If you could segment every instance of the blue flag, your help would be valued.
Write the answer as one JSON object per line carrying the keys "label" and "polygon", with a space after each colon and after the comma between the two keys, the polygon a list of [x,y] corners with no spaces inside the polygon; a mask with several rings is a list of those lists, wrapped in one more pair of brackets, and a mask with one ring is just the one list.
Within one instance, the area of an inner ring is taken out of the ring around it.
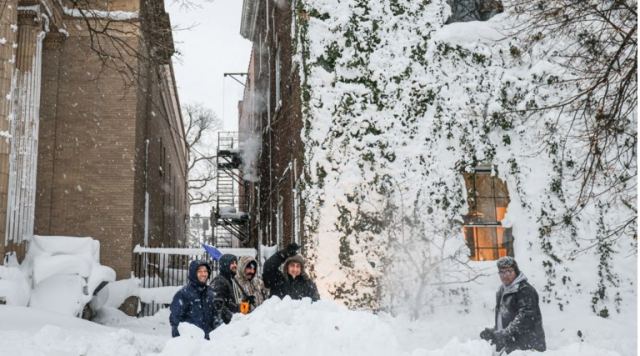
{"label": "blue flag", "polygon": [[214,260],[218,261],[221,256],[224,254],[216,248],[212,246],[204,244],[202,244],[202,245],[204,249]]}

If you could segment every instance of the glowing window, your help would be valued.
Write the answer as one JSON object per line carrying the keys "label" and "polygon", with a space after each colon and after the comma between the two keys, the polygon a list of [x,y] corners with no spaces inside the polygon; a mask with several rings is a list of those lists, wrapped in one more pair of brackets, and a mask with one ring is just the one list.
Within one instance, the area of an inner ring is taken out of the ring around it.
{"label": "glowing window", "polygon": [[469,208],[469,214],[464,216],[464,235],[470,251],[470,259],[475,261],[494,260],[504,256],[513,256],[513,238],[511,228],[504,228],[501,223],[505,216],[509,202],[508,190],[504,182],[491,174],[491,168],[477,168],[474,173],[464,174]]}

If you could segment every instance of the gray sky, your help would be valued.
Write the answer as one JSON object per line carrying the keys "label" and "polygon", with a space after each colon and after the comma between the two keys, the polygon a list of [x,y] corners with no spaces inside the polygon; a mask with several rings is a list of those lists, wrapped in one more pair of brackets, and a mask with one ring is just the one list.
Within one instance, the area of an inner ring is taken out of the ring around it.
{"label": "gray sky", "polygon": [[[166,10],[170,14],[172,27],[180,29],[173,33],[176,49],[182,54],[174,59],[174,67],[180,100],[183,106],[189,103],[199,102],[211,109],[223,120],[224,130],[237,131],[237,103],[242,97],[244,88],[229,77],[223,78],[224,72],[247,72],[251,43],[240,36],[240,30],[242,0],[192,0],[199,8],[182,9],[174,0],[165,0]],[[191,215],[198,213],[204,216],[209,216],[210,204],[191,206]]]}
{"label": "gray sky", "polygon": [[237,131],[237,101],[242,99],[243,87],[229,77],[223,78],[224,72],[247,72],[251,43],[239,35],[242,0],[192,0],[199,8],[183,9],[173,0],[165,0],[167,10],[171,17],[172,27],[181,29],[173,32],[177,50],[182,54],[173,61],[179,95],[182,105],[199,101],[211,109],[223,120],[225,130]]}

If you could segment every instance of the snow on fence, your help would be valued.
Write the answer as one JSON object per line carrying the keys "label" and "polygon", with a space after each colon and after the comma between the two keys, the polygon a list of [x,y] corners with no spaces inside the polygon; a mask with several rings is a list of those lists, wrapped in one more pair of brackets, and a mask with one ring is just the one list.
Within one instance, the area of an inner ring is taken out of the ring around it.
{"label": "snow on fence", "polygon": [[[134,276],[140,279],[140,286],[141,290],[145,290],[153,288],[156,290],[163,290],[162,287],[172,287],[185,285],[188,281],[188,274],[189,264],[195,260],[201,260],[208,261],[212,271],[212,279],[218,272],[218,263],[206,252],[200,248],[158,248],[142,247],[138,245],[133,250],[135,259]],[[141,298],[141,307],[138,314],[139,317],[152,315],[159,310],[168,307],[166,300],[158,303],[157,298]],[[238,256],[249,255],[255,257],[257,253],[256,249],[248,248],[220,248],[221,253],[229,253]]]}

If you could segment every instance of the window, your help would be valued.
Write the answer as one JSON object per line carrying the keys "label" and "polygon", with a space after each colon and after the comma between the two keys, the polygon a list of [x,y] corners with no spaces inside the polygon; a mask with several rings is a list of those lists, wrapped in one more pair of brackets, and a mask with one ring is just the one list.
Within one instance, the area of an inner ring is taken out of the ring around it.
{"label": "window", "polygon": [[505,216],[509,200],[507,187],[504,182],[492,174],[490,167],[479,167],[472,173],[464,174],[464,178],[466,187],[469,207],[469,214],[464,217],[464,235],[470,251],[470,259],[475,261],[494,260],[504,256],[513,256],[513,238],[511,228],[503,228],[501,222]]}
{"label": "window", "polygon": [[457,22],[480,21],[486,21],[495,15],[503,12],[504,8],[501,0],[447,0],[447,2],[451,8],[451,15],[446,22],[448,24]]}

